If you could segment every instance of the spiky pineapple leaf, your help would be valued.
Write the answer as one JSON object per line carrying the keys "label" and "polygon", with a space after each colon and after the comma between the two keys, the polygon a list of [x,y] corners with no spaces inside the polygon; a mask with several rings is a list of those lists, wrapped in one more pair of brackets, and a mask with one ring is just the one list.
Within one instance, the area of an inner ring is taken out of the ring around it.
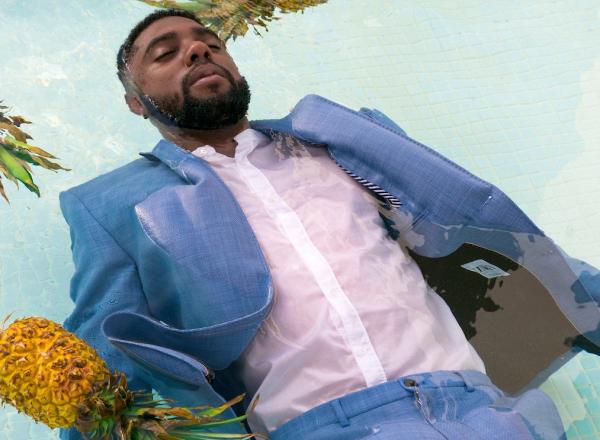
{"label": "spiky pineapple leaf", "polygon": [[244,399],[245,395],[242,394],[228,401],[217,407],[211,407],[204,409],[197,414],[203,416],[214,417],[222,413],[231,407],[240,402]]}
{"label": "spiky pineapple leaf", "polygon": [[31,124],[31,121],[29,121],[23,117],[21,116],[9,116],[9,117],[14,125],[18,127],[22,124]]}
{"label": "spiky pineapple leaf", "polygon": [[7,201],[5,202],[11,203],[6,195],[2,182],[1,177],[0,179],[0,195]]}
{"label": "spiky pineapple leaf", "polygon": [[206,432],[190,434],[186,434],[183,432],[174,432],[175,436],[171,439],[178,440],[201,440],[224,439],[239,439],[243,440],[252,439],[258,436],[254,434],[244,434],[222,433],[214,433]]}
{"label": "spiky pineapple leaf", "polygon": [[24,160],[29,163],[38,166],[40,166],[46,169],[54,171],[61,170],[70,171],[70,169],[65,168],[58,164],[50,161],[42,157],[32,154],[28,151],[20,150],[13,150],[13,154],[20,159]]}
{"label": "spiky pineapple leaf", "polygon": [[43,157],[35,156],[32,155],[31,157],[37,164],[38,165],[44,168],[55,171],[58,170],[62,170],[69,171],[72,169],[65,168],[63,167],[59,164],[52,162],[48,160]]}
{"label": "spiky pineapple leaf", "polygon": [[31,136],[24,132],[14,124],[12,124],[4,122],[0,122],[0,129],[3,129],[7,131],[17,140],[22,142],[26,142],[28,140],[26,139],[31,139]]}
{"label": "spiky pineapple leaf", "polygon": [[203,423],[203,427],[211,427],[223,425],[237,422],[240,423],[246,420],[247,416],[243,415],[244,416],[240,416],[228,419],[218,420],[210,422]]}
{"label": "spiky pineapple leaf", "polygon": [[[47,157],[47,158],[56,159],[56,157],[42,149],[38,147],[29,144],[24,141],[20,141],[10,134],[5,133],[4,138],[4,143],[9,145],[30,151],[40,156]],[[2,142],[2,138],[0,138],[0,142]],[[0,134],[2,133],[0,130]]]}
{"label": "spiky pineapple leaf", "polygon": [[[12,154],[20,165],[24,167],[30,174],[31,175],[32,170],[30,165],[24,160],[16,156],[15,151],[11,151]],[[32,181],[33,183],[33,180]]]}
{"label": "spiky pineapple leaf", "polygon": [[0,162],[2,162],[9,175],[10,175],[20,181],[31,191],[40,196],[40,193],[38,188],[33,181],[30,173],[22,163],[20,160],[15,157],[7,150],[6,145],[0,144]]}

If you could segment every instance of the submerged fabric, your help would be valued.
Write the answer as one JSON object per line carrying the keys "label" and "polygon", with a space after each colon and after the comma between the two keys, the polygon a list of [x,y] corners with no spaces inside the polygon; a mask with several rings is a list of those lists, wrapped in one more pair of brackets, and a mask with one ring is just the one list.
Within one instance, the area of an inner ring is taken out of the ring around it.
{"label": "submerged fabric", "polygon": [[488,377],[477,371],[438,372],[413,375],[363,390],[326,403],[292,420],[268,436],[272,440],[417,440],[567,440],[557,409],[551,399],[540,390],[532,390],[516,398],[508,397],[490,382]]}
{"label": "submerged fabric", "polygon": [[[134,389],[155,389],[160,395],[184,405],[215,404],[242,392],[238,383],[229,379],[228,368],[244,352],[273,305],[272,284],[266,261],[249,223],[230,191],[206,162],[165,140],[142,158],[61,194],[61,209],[70,226],[75,270],[71,285],[71,296],[76,306],[64,325],[95,347],[110,366],[126,373]],[[252,127],[269,135],[286,133],[314,144],[325,144],[329,155],[348,171],[380,187],[402,203],[400,221],[393,225],[410,250],[423,257],[444,257],[467,242],[507,256],[537,277],[568,319],[589,339],[600,344],[600,271],[567,255],[549,238],[498,188],[480,179],[429,148],[408,137],[378,112],[357,112],[313,94],[302,98],[290,115],[279,120],[253,122]],[[534,344],[545,338],[546,332],[522,334],[521,338]],[[564,363],[564,355],[537,377],[542,379]],[[200,362],[215,372],[216,379],[209,384]],[[82,438],[71,430],[63,430],[60,438]],[[521,360],[509,354],[510,363]]]}
{"label": "submerged fabric", "polygon": [[229,187],[240,204],[261,245],[273,278],[275,299],[273,310],[240,360],[240,374],[250,396],[261,396],[248,420],[254,432],[271,431],[290,419],[324,402],[352,392],[412,373],[444,369],[473,369],[484,371],[483,363],[468,342],[446,304],[425,282],[416,264],[389,235],[376,208],[377,200],[333,162],[324,148],[308,145],[289,136],[271,138],[250,128],[236,136],[237,146],[234,158],[219,154],[210,146],[199,147],[193,153],[209,163]]}

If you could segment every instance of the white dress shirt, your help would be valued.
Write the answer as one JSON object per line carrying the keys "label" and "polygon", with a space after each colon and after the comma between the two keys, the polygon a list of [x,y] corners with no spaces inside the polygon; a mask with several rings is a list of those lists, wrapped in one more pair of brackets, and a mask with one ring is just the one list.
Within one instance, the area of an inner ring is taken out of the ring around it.
{"label": "white dress shirt", "polygon": [[390,238],[378,211],[379,201],[335,164],[323,147],[313,146],[291,138],[276,137],[272,140],[256,130],[247,129],[235,137],[237,144],[234,158],[216,152],[211,146],[198,147],[193,153],[209,163],[232,192],[245,214],[261,246],[273,279],[275,297],[272,311],[238,362],[242,380],[251,396],[260,396],[248,420],[254,432],[272,431],[290,419],[320,404],[348,393],[414,373],[441,370],[478,370],[485,373],[483,362],[468,342],[446,303],[427,285],[417,265],[399,243]]}

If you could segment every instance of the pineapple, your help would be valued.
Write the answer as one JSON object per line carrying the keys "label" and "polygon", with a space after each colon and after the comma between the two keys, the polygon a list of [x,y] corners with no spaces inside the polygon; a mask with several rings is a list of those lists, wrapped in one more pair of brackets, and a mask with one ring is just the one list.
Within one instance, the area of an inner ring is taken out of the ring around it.
{"label": "pineapple", "polygon": [[269,22],[279,19],[276,15],[276,11],[282,13],[302,12],[305,8],[322,4],[328,0],[191,0],[139,0],[149,5],[161,8],[168,8],[184,10],[194,13],[206,26],[213,30],[225,41],[232,37],[235,41],[236,37],[246,35],[250,25],[256,34],[261,35],[257,28],[261,27],[266,30]]}
{"label": "pineapple", "polygon": [[[166,400],[154,400],[146,392],[132,392],[128,390],[125,375],[119,372],[111,373],[96,351],[82,340],[52,321],[39,317],[30,317],[14,321],[7,329],[3,328],[8,317],[0,327],[0,403],[8,403],[34,419],[52,428],[75,428],[90,439],[161,439],[165,440],[227,438],[250,439],[258,436],[250,434],[212,434],[205,429],[212,426],[241,422],[245,416],[224,420],[215,417],[242,399],[243,395],[217,408],[179,408],[165,407]],[[143,401],[144,406],[135,403]]]}

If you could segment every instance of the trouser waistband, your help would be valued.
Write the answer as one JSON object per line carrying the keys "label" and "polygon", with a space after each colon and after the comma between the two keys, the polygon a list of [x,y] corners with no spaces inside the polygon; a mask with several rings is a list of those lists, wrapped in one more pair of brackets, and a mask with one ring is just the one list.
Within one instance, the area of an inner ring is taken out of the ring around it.
{"label": "trouser waistband", "polygon": [[485,374],[477,371],[437,371],[435,372],[409,375],[394,381],[390,381],[355,392],[322,404],[289,421],[269,435],[272,440],[294,438],[285,436],[295,432],[300,428],[304,429],[336,423],[346,426],[350,424],[349,419],[380,406],[412,396],[418,388],[463,387],[468,391],[477,386],[488,386],[496,388]]}

